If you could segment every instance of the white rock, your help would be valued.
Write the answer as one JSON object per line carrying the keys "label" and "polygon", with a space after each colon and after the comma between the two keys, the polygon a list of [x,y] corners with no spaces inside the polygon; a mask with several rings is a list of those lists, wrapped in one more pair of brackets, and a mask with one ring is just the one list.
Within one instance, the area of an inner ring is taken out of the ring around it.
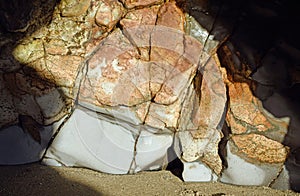
{"label": "white rock", "polygon": [[[142,170],[153,170],[160,169],[165,163],[166,165],[167,158],[166,156],[167,150],[172,144],[172,137],[171,135],[161,134],[157,134],[151,133],[145,130],[146,131],[142,131],[137,144],[137,152],[136,159],[137,167],[141,169]],[[136,170],[136,172],[138,171],[140,170]]]}
{"label": "white rock", "polygon": [[[172,143],[172,139],[171,135],[157,135],[147,132],[143,127],[139,129],[132,126],[130,130],[127,125],[122,126],[115,123],[109,122],[102,119],[95,118],[95,112],[93,117],[81,109],[75,109],[72,115],[67,122],[62,128],[52,144],[47,151],[45,158],[43,161],[46,164],[61,166],[59,165],[85,167],[108,173],[117,174],[126,174],[129,172],[137,172],[141,170],[156,169],[162,166],[167,150]],[[139,131],[141,132],[140,136],[138,137]],[[135,141],[138,138],[138,142]],[[137,151],[134,151],[135,147]]]}
{"label": "white rock", "polygon": [[232,153],[230,149],[230,145],[232,145],[229,140],[226,149],[227,147],[227,159],[228,167],[224,170],[220,179],[221,182],[238,185],[250,185],[265,186],[269,186],[271,183],[277,176],[280,171],[280,167],[276,164],[257,164],[251,163],[246,161],[240,157]]}
{"label": "white rock", "polygon": [[289,180],[290,176],[289,178],[289,173],[285,166],[284,166],[282,171],[276,180],[272,183],[271,187],[275,189],[283,190],[287,190],[291,188],[290,185]]}
{"label": "white rock", "polygon": [[215,181],[219,178],[218,177],[216,174],[215,175],[211,169],[199,161],[200,162],[188,162],[182,161],[184,165],[184,170],[182,175],[185,182],[210,182]]}

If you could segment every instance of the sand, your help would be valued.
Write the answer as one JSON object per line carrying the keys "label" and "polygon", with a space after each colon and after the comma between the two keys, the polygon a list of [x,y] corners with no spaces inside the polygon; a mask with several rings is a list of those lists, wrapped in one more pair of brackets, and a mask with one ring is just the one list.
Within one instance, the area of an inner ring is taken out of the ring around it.
{"label": "sand", "polygon": [[247,186],[235,186],[218,183],[187,183],[182,181],[168,171],[142,172],[135,175],[114,175],[106,174],[82,168],[77,168],[55,167],[45,166],[37,163],[18,166],[0,166],[0,196],[11,195],[72,195],[147,195],[211,195],[215,196],[228,195],[270,195],[274,196],[281,195],[300,195],[291,191],[285,191],[275,190],[267,187]]}

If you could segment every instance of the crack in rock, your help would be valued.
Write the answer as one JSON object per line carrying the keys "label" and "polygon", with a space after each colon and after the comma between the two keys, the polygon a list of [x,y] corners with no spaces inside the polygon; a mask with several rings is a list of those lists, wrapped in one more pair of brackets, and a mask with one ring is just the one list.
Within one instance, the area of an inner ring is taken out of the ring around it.
{"label": "crack in rock", "polygon": [[[231,54],[231,45],[220,46],[219,42],[191,16],[181,10],[174,1],[151,0],[137,1],[121,0],[63,0],[54,8],[51,22],[33,32],[29,31],[33,24],[25,19],[24,25],[18,26],[8,23],[7,30],[13,32],[25,32],[24,36],[19,35],[17,42],[12,44],[13,37],[4,42],[5,35],[0,32],[0,47],[12,53],[0,52],[0,125],[2,138],[13,137],[9,131],[15,131],[18,138],[26,137],[26,141],[36,141],[31,146],[48,146],[47,152],[38,154],[35,150],[35,161],[43,158],[44,163],[52,165],[79,166],[116,174],[131,174],[144,170],[157,170],[164,166],[167,156],[167,151],[174,142],[174,138],[179,138],[175,152],[184,165],[183,177],[185,181],[219,181],[236,184],[276,186],[279,182],[286,182],[284,163],[288,154],[288,148],[281,143],[287,132],[288,119],[275,117],[264,109],[261,102],[254,97],[246,80],[242,82],[230,82],[231,73],[227,76],[226,69],[222,68],[216,53],[220,47],[220,54],[227,54],[226,62],[229,67],[242,66],[236,54]],[[231,132],[227,134],[229,140],[223,150],[227,152],[228,167],[224,168],[219,152],[219,144],[223,136],[222,127],[225,120]],[[22,136],[18,123],[31,137]],[[246,175],[241,179],[239,175],[245,171]],[[53,130],[41,131],[47,127]]]}

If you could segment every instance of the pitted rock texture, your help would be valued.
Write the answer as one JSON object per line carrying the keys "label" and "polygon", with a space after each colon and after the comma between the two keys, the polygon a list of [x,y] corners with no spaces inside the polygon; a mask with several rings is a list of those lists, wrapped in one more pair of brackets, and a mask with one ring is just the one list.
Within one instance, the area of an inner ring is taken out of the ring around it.
{"label": "pitted rock texture", "polygon": [[[112,116],[124,122],[150,126],[154,128],[159,132],[187,132],[184,137],[179,134],[184,143],[184,157],[191,162],[204,156],[204,162],[214,169],[215,173],[220,173],[222,166],[217,147],[222,135],[218,126],[222,119],[226,99],[225,88],[218,70],[217,58],[211,58],[205,66],[197,64],[203,56],[194,53],[203,49],[203,44],[185,32],[186,17],[174,2],[129,11],[120,22],[122,29],[117,28],[102,41],[101,46],[95,50],[87,61],[87,72],[79,92],[79,103],[84,106]],[[197,88],[202,88],[203,99],[199,102],[200,96],[195,91],[197,84],[193,78],[202,77],[200,72],[196,75],[199,66],[203,71],[204,83]],[[211,113],[216,110],[209,120],[203,120],[205,113]],[[131,116],[122,116],[122,112],[127,111]],[[218,107],[210,103],[218,103]],[[209,89],[214,87],[214,93]],[[187,118],[192,119],[188,123]],[[214,72],[216,76],[210,74]],[[204,141],[205,145],[201,145]]]}
{"label": "pitted rock texture", "polygon": [[[231,82],[232,74],[229,68],[229,77],[221,66],[216,52],[219,44],[194,18],[185,13],[177,6],[175,1],[155,1],[79,0],[63,0],[54,9],[52,19],[50,23],[22,37],[14,44],[10,41],[3,41],[6,35],[0,35],[0,47],[12,53],[8,56],[5,52],[0,51],[0,113],[0,128],[18,124],[39,144],[42,139],[38,127],[49,125],[71,115],[75,108],[83,107],[108,122],[126,129],[135,141],[133,159],[137,158],[136,151],[142,130],[156,136],[167,134],[179,138],[181,149],[177,152],[183,162],[201,161],[217,175],[221,175],[224,168],[220,153],[219,144],[223,136],[222,130],[224,119],[231,130],[227,139],[234,155],[254,165],[267,164],[276,164],[281,170],[289,150],[282,143],[289,123],[287,119],[275,117],[264,109],[261,102],[252,94],[247,82]],[[224,53],[228,52],[227,67],[236,66],[234,55],[223,46]],[[22,26],[18,28],[8,26],[8,31],[22,31],[27,29]]]}
{"label": "pitted rock texture", "polygon": [[228,88],[230,100],[229,102],[230,106],[229,110],[227,114],[227,121],[232,129],[232,133],[236,134],[255,133],[264,135],[279,142],[282,142],[286,134],[289,122],[288,118],[276,118],[266,110],[263,107],[261,102],[258,98],[254,97],[248,84],[246,83],[240,83],[238,82],[234,83],[228,82]]}
{"label": "pitted rock texture", "polygon": [[249,134],[247,135],[236,135],[232,137],[232,140],[242,154],[243,154],[248,158],[261,163],[284,163],[285,160],[287,156],[288,150],[285,146],[273,140],[267,138],[261,135],[255,134]]}

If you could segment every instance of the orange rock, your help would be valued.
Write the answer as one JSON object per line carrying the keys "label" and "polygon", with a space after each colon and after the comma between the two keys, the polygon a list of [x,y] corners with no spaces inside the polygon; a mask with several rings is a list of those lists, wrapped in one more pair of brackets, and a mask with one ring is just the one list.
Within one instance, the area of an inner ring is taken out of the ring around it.
{"label": "orange rock", "polygon": [[151,59],[149,59],[150,51],[150,40],[151,34],[155,25],[157,17],[157,13],[159,8],[159,6],[154,6],[152,7],[135,10],[130,11],[126,15],[120,22],[123,28],[123,31],[127,37],[131,40],[132,40],[132,44],[136,46],[138,48],[141,55],[141,59],[148,61]]}
{"label": "orange rock", "polygon": [[227,114],[227,121],[230,127],[233,134],[237,134],[254,132],[262,132],[260,133],[277,141],[282,142],[285,135],[287,131],[288,124],[288,120],[276,118],[271,114],[266,111],[262,106],[261,102],[258,98],[254,97],[247,83],[232,83],[228,81],[228,86],[230,101],[230,106],[229,110]]}
{"label": "orange rock", "polygon": [[288,151],[287,147],[286,147],[280,143],[270,139],[264,136],[256,134],[249,134],[245,135],[238,135],[232,136],[232,139],[236,146],[238,150],[236,153],[250,162],[261,163],[284,163],[287,157]]}

